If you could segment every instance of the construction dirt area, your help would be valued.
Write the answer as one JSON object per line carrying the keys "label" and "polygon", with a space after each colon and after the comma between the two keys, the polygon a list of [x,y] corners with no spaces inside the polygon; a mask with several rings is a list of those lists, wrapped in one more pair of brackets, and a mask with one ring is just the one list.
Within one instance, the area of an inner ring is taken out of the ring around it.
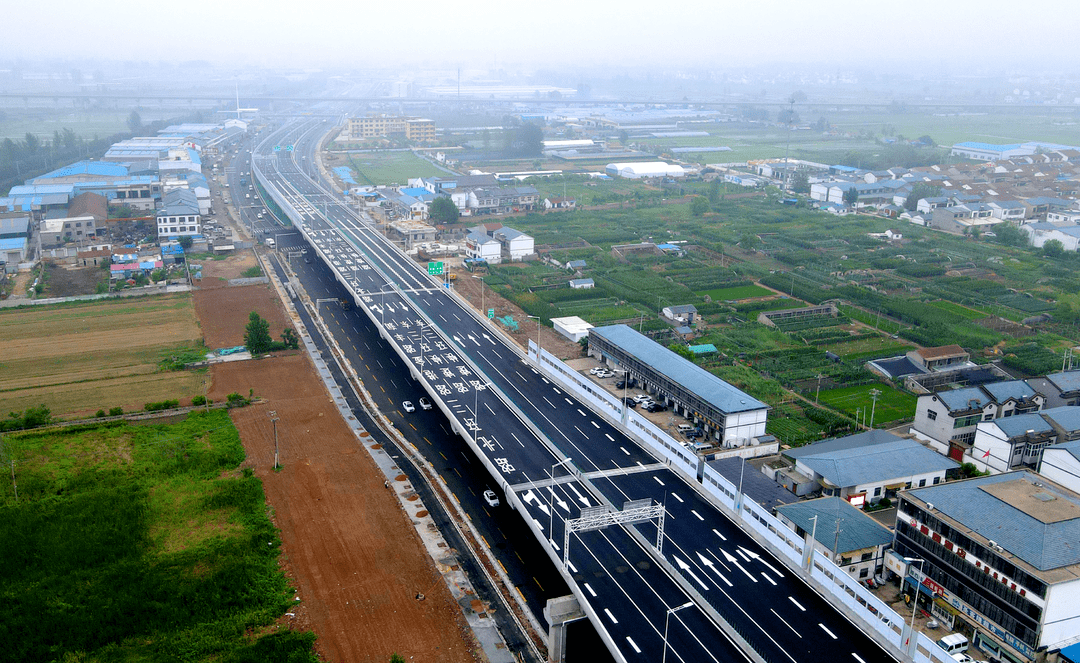
{"label": "construction dirt area", "polygon": [[[317,653],[328,662],[386,662],[395,651],[407,661],[475,661],[484,659],[463,616],[407,516],[367,452],[343,420],[305,353],[290,353],[282,356],[213,365],[210,397],[218,402],[231,393],[254,394],[260,402],[231,412],[247,454],[246,464],[260,477],[283,542],[282,564],[300,599],[295,608],[278,622],[280,627],[315,631]],[[270,320],[271,332],[277,337],[288,318],[268,285],[198,290],[194,299],[208,347],[242,343],[243,325],[252,309]],[[269,412],[275,411],[281,471],[274,472],[275,435]]]}

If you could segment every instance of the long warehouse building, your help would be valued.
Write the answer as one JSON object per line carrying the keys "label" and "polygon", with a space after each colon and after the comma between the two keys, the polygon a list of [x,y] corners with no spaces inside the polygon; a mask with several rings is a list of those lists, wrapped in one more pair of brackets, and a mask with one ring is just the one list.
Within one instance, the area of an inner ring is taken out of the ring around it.
{"label": "long warehouse building", "polygon": [[709,437],[726,447],[737,447],[752,443],[755,438],[765,435],[768,406],[624,324],[590,329],[588,354],[627,374],[664,403],[698,424]]}

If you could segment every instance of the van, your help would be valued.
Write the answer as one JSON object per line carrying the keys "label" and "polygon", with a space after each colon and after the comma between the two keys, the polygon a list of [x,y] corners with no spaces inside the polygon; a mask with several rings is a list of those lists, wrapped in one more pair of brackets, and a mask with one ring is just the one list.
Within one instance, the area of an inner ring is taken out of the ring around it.
{"label": "van", "polygon": [[938,640],[936,644],[945,651],[950,654],[967,650],[969,643],[968,639],[962,634],[953,634],[947,635]]}
{"label": "van", "polygon": [[676,427],[680,433],[686,433],[692,431],[696,428],[694,425],[688,424],[680,424]]}

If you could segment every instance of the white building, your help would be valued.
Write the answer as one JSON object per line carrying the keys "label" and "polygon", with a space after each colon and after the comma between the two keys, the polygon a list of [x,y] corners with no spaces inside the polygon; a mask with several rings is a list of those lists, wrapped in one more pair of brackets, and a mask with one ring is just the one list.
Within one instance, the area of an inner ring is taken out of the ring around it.
{"label": "white building", "polygon": [[681,166],[670,164],[660,161],[653,162],[627,162],[611,163],[607,165],[605,170],[608,175],[631,179],[636,179],[660,177],[679,178],[685,177],[686,173],[685,169]]}
{"label": "white building", "polygon": [[569,316],[571,317],[555,318],[551,319],[554,330],[573,342],[577,342],[589,335],[589,331],[594,326],[577,316]]}
{"label": "white building", "polygon": [[1066,487],[1075,492],[1080,492],[1080,440],[1074,440],[1046,448],[1043,453],[1038,469],[1039,474]]}
{"label": "white building", "polygon": [[1042,409],[1045,398],[1020,379],[922,395],[918,397],[915,419],[910,432],[918,438],[928,442],[938,452],[958,458],[971,447],[975,439],[977,424],[1028,413],[1037,412]]}
{"label": "white building", "polygon": [[1060,241],[1066,251],[1076,251],[1080,245],[1080,226],[1076,225],[1061,226],[1046,222],[1037,222],[1019,226],[1028,234],[1032,247],[1041,248],[1050,240]]}
{"label": "white building", "polygon": [[186,189],[176,189],[163,195],[164,206],[157,213],[157,234],[159,238],[170,237],[201,235],[201,216],[197,196],[193,191]]}
{"label": "white building", "polygon": [[493,232],[492,237],[500,243],[503,256],[511,261],[520,261],[535,253],[534,246],[534,239],[523,232],[504,226]]}
{"label": "white building", "polygon": [[500,264],[502,260],[502,246],[499,241],[483,233],[473,230],[465,237],[465,244],[466,254],[471,258],[483,260],[491,264]]}

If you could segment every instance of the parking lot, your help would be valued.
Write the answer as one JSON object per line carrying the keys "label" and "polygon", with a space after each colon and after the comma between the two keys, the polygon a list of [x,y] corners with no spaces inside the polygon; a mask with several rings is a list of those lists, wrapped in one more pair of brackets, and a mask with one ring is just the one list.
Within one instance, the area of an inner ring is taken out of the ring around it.
{"label": "parking lot", "polygon": [[566,363],[584,376],[607,390],[618,398],[624,398],[633,409],[659,427],[667,432],[684,446],[699,452],[711,450],[713,446],[706,441],[702,432],[694,423],[655,400],[654,396],[633,384],[624,385],[622,371],[613,370],[592,358],[569,359]]}

